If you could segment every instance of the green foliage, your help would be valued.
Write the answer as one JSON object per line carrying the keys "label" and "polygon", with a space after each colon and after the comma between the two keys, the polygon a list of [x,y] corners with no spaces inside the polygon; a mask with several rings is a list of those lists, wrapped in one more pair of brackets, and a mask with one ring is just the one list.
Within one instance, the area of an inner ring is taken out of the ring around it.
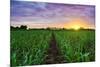
{"label": "green foliage", "polygon": [[62,54],[66,59],[67,62],[85,62],[94,61],[95,59],[95,32],[93,31],[57,31],[59,32],[55,31],[56,39],[60,50]]}
{"label": "green foliage", "polygon": [[45,63],[44,59],[45,59],[47,55],[47,50],[49,49],[49,45],[52,31],[54,33],[57,43],[58,46],[61,54],[63,55],[68,63],[71,62],[84,62],[95,61],[95,31],[91,30],[86,30],[76,31],[70,30],[72,31],[64,30],[44,30],[40,29],[42,30],[14,30],[12,31],[11,29],[11,66],[17,66],[30,65],[34,65],[43,64]]}
{"label": "green foliage", "polygon": [[48,48],[48,44],[50,43],[48,43],[51,36],[52,35],[48,32],[50,31],[36,30],[32,31],[34,30],[18,30],[16,31],[11,31],[11,66],[18,66],[27,65],[38,64],[42,64],[44,60],[46,55],[45,55]]}

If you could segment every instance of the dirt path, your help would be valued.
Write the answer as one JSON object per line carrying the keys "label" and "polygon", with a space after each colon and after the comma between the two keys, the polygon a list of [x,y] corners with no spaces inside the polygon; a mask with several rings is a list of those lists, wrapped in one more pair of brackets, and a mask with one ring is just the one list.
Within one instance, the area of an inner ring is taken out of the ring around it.
{"label": "dirt path", "polygon": [[49,47],[48,52],[48,54],[45,60],[46,65],[47,64],[51,64],[64,63],[66,62],[63,57],[60,53],[57,45],[54,33],[52,33],[52,37],[51,38]]}

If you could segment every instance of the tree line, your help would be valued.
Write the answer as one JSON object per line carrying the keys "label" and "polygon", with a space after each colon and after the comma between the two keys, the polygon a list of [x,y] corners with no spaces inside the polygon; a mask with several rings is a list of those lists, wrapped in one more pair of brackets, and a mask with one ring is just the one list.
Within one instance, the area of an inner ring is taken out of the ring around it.
{"label": "tree line", "polygon": [[[48,30],[69,30],[70,31],[75,29],[71,29],[61,28],[52,27],[54,28],[46,27],[48,28],[38,28],[40,29],[34,28],[28,30],[45,30],[43,29]],[[27,30],[27,26],[25,25],[21,25],[20,27],[16,26],[18,27],[10,26],[11,31],[12,30],[19,30],[19,29],[23,30]],[[78,30],[96,30],[94,29],[87,29],[81,28]]]}
{"label": "tree line", "polygon": [[26,30],[27,28],[27,26],[25,25],[21,25],[20,27],[16,26],[18,27],[10,26],[11,31],[12,30],[22,29]]}

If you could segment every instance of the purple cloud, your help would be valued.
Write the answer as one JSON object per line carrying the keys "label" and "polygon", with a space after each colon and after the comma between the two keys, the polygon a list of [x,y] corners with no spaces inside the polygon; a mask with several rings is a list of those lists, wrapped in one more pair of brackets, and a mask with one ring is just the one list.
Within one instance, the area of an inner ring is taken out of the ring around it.
{"label": "purple cloud", "polygon": [[90,23],[94,25],[95,23],[95,6],[91,5],[80,5],[64,4],[51,3],[39,2],[34,2],[18,1],[11,1],[11,24],[15,25],[14,24],[14,23],[17,24],[17,23],[20,24],[25,24],[25,22],[30,24],[31,21],[31,24],[41,23],[45,24],[52,23],[61,23],[65,22],[64,23],[69,21],[74,18],[81,18],[85,20],[90,22]]}

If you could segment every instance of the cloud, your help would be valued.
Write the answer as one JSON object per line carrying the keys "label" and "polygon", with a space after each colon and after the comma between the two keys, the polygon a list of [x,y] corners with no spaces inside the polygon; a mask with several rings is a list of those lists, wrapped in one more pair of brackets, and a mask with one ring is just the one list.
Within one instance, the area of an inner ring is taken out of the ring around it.
{"label": "cloud", "polygon": [[23,24],[22,23],[24,24],[26,22],[30,24],[30,22],[34,24],[39,23],[37,24],[41,23],[45,24],[46,23],[63,23],[67,22],[66,23],[74,18],[80,18],[88,21],[92,24],[96,23],[95,22],[95,8],[94,6],[86,5],[75,5],[69,4],[71,5],[67,4],[62,4],[52,3],[38,2],[34,2],[18,1],[12,0],[11,5],[11,21],[13,25],[14,23],[18,24],[16,23],[21,24],[19,23]]}

